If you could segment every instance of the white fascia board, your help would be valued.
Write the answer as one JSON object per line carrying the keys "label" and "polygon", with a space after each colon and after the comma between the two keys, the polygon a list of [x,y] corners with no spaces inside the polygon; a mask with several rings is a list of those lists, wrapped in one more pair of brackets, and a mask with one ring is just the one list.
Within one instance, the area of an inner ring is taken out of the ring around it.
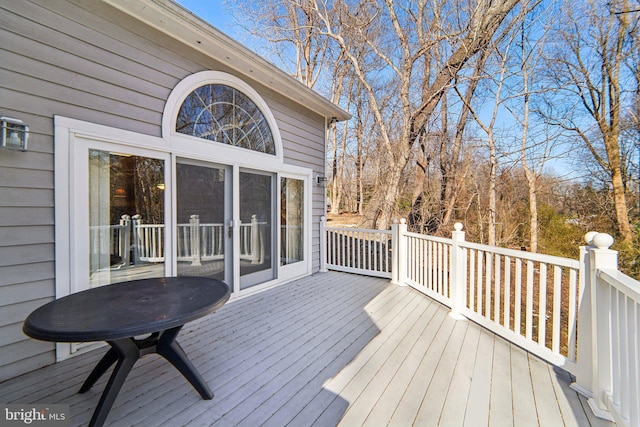
{"label": "white fascia board", "polygon": [[290,99],[329,119],[346,120],[352,118],[350,114],[288,75],[277,67],[231,38],[178,4],[170,0],[102,0],[106,3],[150,26],[218,61],[222,62],[239,73],[272,89]]}

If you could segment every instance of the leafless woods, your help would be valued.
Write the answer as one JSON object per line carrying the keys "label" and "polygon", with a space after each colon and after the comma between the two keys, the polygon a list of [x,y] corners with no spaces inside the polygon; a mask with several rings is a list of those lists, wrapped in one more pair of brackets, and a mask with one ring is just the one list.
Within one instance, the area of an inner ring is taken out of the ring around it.
{"label": "leafless woods", "polygon": [[638,239],[638,166],[640,147],[639,107],[640,0],[626,0],[570,2],[562,0],[268,0],[260,2],[234,1],[234,8],[247,29],[260,37],[263,53],[308,86],[312,87],[353,113],[353,120],[330,125],[328,198],[332,212],[360,212],[362,227],[387,229],[393,217],[406,216],[414,230],[447,235],[455,221],[463,222],[470,239],[495,244],[563,254],[565,241],[577,244],[587,229],[610,232],[633,251]]}

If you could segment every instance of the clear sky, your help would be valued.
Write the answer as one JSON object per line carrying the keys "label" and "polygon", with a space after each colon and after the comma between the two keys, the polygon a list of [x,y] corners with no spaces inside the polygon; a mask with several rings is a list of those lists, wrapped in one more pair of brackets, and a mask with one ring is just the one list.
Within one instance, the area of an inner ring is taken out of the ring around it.
{"label": "clear sky", "polygon": [[224,0],[177,0],[178,3],[189,10],[193,13],[211,24],[233,38],[238,39],[233,23],[232,17],[227,13],[228,7],[223,4]]}

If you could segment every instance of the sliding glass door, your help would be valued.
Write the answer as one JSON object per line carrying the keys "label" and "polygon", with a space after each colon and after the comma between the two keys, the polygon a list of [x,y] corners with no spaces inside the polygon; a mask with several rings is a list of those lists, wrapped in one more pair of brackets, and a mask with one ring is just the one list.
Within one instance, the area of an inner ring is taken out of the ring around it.
{"label": "sliding glass door", "polygon": [[[181,158],[176,160],[174,173],[167,175],[167,160],[112,150],[89,149],[88,167],[89,207],[89,288],[125,280],[169,274],[210,277],[225,281],[237,292],[276,279],[278,269],[282,270],[305,260],[305,226],[304,181],[292,178],[278,178],[277,174]],[[176,207],[166,213],[167,202]],[[167,187],[166,177],[172,175],[173,179]]]}
{"label": "sliding glass door", "polygon": [[231,187],[229,167],[192,163],[181,161],[176,165],[176,255],[178,275],[203,276],[219,279],[231,284],[232,280],[231,268],[232,258],[232,238],[230,222],[232,216],[231,201]]}
{"label": "sliding glass door", "polygon": [[274,224],[274,204],[273,200],[274,189],[273,176],[269,174],[263,174],[254,172],[240,171],[239,176],[239,249],[240,289],[245,289],[275,278],[273,262]]}

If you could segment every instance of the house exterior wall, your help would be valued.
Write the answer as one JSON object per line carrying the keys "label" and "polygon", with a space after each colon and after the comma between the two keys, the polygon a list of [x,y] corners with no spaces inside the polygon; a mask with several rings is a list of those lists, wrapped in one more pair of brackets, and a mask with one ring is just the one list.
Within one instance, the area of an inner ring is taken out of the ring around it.
{"label": "house exterior wall", "polygon": [[[54,0],[9,0],[0,2],[0,116],[22,119],[30,128],[28,152],[0,151],[0,381],[54,362],[54,344],[29,339],[21,333],[22,322],[31,311],[55,297],[54,186],[54,114],[154,136],[161,136],[162,114],[166,99],[175,85],[185,77],[202,70],[216,70],[236,74],[230,68],[101,2]],[[267,103],[278,123],[282,139],[285,163],[314,169],[314,174],[324,174],[325,150],[325,119],[269,89],[239,76],[254,88]],[[324,214],[324,188],[313,185],[313,272],[319,268],[319,217]]]}

